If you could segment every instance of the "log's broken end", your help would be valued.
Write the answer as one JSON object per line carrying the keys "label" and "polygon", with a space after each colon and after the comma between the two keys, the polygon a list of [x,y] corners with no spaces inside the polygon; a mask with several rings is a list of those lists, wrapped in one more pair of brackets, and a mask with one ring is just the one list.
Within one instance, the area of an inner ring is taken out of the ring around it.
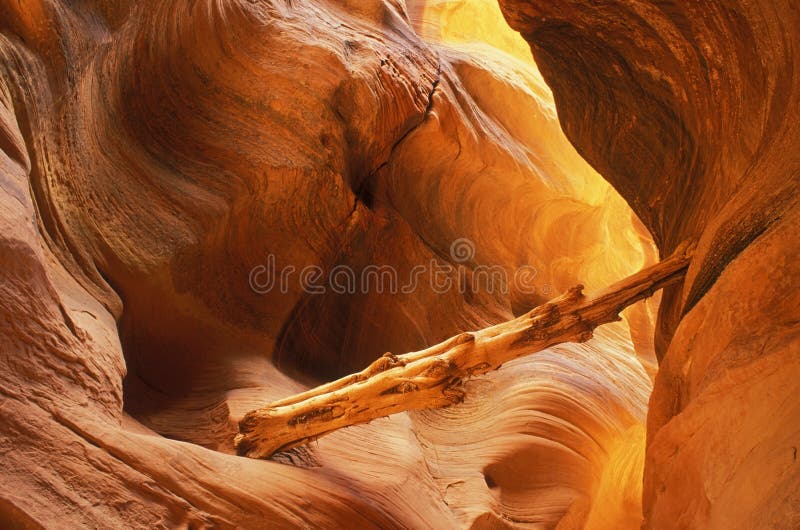
{"label": "log's broken end", "polygon": [[234,441],[234,445],[236,452],[238,456],[245,456],[249,457],[256,458],[255,456],[250,454],[253,447],[246,439],[244,434],[239,433],[235,436]]}
{"label": "log's broken end", "polygon": [[239,423],[239,432],[234,439],[234,443],[238,456],[245,456],[253,458],[264,458],[272,455],[269,454],[263,455],[259,453],[259,446],[263,449],[264,445],[254,435],[254,429],[258,423],[259,419],[257,417],[262,410],[258,409],[247,413]]}

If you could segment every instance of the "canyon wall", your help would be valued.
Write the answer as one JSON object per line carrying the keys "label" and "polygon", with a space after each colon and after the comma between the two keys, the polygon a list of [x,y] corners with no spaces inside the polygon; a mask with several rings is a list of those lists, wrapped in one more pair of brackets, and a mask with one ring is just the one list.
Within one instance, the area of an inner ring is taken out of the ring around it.
{"label": "canyon wall", "polygon": [[659,528],[797,528],[800,523],[800,469],[796,452],[800,441],[800,327],[798,187],[800,183],[800,53],[800,9],[791,1],[650,2],[633,0],[595,2],[500,0],[507,20],[531,45],[535,59],[554,94],[564,131],[582,154],[623,195],[650,230],[663,256],[685,239],[699,244],[684,285],[663,294],[656,348],[661,361],[649,407],[644,499],[645,526]]}

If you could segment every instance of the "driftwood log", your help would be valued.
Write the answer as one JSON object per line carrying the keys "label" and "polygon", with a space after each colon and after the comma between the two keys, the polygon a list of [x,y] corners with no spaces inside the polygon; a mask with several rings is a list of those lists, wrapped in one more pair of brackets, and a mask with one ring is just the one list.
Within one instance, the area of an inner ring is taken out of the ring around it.
{"label": "driftwood log", "polygon": [[618,314],[626,307],[683,278],[691,257],[691,248],[685,245],[668,258],[596,293],[584,296],[581,285],[515,319],[474,332],[465,332],[427,349],[402,355],[387,353],[370,364],[365,370],[248,412],[240,422],[236,443],[238,454],[254,458],[267,458],[276,453],[314,440],[335,430],[407,410],[447,407],[464,399],[463,382],[468,378],[500,368],[502,364],[564,342],[583,342],[591,338],[594,327],[621,319]]}

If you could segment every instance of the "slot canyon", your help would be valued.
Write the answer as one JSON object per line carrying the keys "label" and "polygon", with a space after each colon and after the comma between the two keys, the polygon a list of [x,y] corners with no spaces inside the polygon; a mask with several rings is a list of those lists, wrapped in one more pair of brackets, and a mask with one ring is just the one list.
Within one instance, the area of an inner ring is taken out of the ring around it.
{"label": "slot canyon", "polygon": [[275,528],[798,529],[800,521],[800,3],[783,0],[0,0],[0,528]]}

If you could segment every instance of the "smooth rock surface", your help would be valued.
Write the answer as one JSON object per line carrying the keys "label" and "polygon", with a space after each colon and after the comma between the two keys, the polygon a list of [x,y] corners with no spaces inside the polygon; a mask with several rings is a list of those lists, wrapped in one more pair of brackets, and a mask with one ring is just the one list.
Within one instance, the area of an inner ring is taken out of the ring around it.
{"label": "smooth rock surface", "polygon": [[800,434],[800,410],[797,405],[800,298],[798,287],[798,189],[800,182],[800,83],[796,74],[800,68],[800,11],[793,1],[648,2],[635,0],[597,2],[501,0],[508,22],[526,37],[547,83],[552,87],[564,130],[585,158],[622,193],[651,232],[663,256],[683,240],[698,240],[698,248],[684,285],[663,295],[656,352],[662,358],[649,407],[644,499],[646,528],[797,528],[800,524],[800,471],[796,450]]}

